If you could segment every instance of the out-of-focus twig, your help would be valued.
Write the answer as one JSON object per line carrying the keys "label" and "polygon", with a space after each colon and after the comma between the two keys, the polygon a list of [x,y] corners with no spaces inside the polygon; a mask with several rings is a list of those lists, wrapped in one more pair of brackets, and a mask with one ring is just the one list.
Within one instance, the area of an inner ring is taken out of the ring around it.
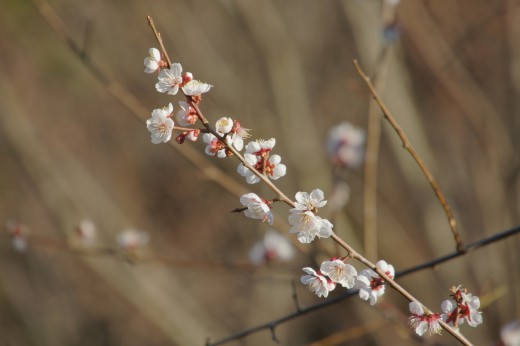
{"label": "out-of-focus twig", "polygon": [[353,63],[358,73],[364,81],[369,89],[375,101],[379,106],[385,118],[392,126],[400,138],[403,144],[403,146],[411,155],[417,163],[429,182],[443,208],[448,219],[449,223],[456,245],[457,251],[461,252],[465,251],[464,247],[457,224],[450,207],[447,202],[445,197],[440,188],[439,185],[433,176],[420,156],[409,141],[406,135],[380,97],[378,92],[372,83],[370,79],[362,69],[357,60],[354,60]]}
{"label": "out-of-focus twig", "polygon": [[[103,85],[109,93],[129,109],[132,115],[141,121],[145,122],[148,117],[149,112],[135,96],[130,93],[118,83],[112,80],[105,74],[101,70],[83,51],[67,31],[61,19],[47,2],[40,0],[33,0],[33,2],[41,16],[42,16],[56,33],[82,61],[83,63]],[[188,146],[183,146],[183,150],[179,150],[178,145],[172,141],[172,147],[201,171],[206,177],[222,187],[233,195],[239,196],[246,192],[243,185],[222,171],[214,165],[209,164],[207,159],[196,150]]]}
{"label": "out-of-focus twig", "polygon": [[[368,116],[367,139],[364,172],[364,206],[363,210],[364,216],[364,244],[365,254],[367,258],[374,259],[378,257],[377,222],[378,217],[377,208],[377,188],[378,162],[381,132],[381,121],[378,107],[376,103],[371,101],[368,108]],[[376,89],[381,90],[385,82],[389,45],[385,45],[382,49],[378,60],[376,64],[374,77]]]}

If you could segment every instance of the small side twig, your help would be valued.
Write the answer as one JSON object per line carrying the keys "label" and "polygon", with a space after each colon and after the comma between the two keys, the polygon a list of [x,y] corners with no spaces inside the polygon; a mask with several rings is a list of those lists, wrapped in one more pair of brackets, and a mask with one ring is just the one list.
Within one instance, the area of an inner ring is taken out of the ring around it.
{"label": "small side twig", "polygon": [[429,182],[443,208],[448,219],[449,223],[456,245],[457,251],[463,253],[465,250],[458,228],[456,221],[443,193],[442,192],[437,182],[429,170],[420,156],[416,151],[409,141],[404,132],[383,102],[376,89],[373,85],[370,79],[360,66],[357,60],[353,60],[353,63],[359,75],[363,79],[370,91],[375,101],[379,106],[384,115],[385,119],[389,122],[400,138],[403,144],[403,146],[410,154],[417,163]]}

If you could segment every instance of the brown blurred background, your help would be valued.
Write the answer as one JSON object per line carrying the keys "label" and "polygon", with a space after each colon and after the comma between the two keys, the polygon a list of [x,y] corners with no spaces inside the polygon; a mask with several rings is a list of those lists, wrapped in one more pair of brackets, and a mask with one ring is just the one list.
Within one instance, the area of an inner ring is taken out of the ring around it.
{"label": "brown blurred background", "polygon": [[[372,74],[382,47],[384,22],[393,16],[389,5],[375,0],[313,1],[182,0],[166,1],[49,1],[70,33],[101,71],[140,100],[145,111],[139,121],[127,107],[113,97],[51,29],[30,1],[6,0],[0,1],[0,223],[15,219],[29,226],[32,237],[48,241],[30,243],[26,253],[15,252],[7,235],[0,239],[0,345],[203,345],[208,336],[213,340],[294,311],[291,282],[300,278],[301,268],[326,259],[316,247],[332,245],[327,239],[314,243],[288,263],[273,263],[256,271],[232,265],[247,262],[249,249],[269,227],[228,211],[239,206],[238,198],[211,180],[170,145],[152,145],[143,121],[153,109],[181,99],[155,92],[156,76],[143,74],[143,59],[155,42],[145,16],[153,16],[173,60],[215,87],[203,100],[202,109],[212,122],[225,115],[238,119],[258,138],[277,137],[276,151],[289,169],[278,185],[288,194],[320,188],[330,195],[332,169],[324,146],[329,128],[345,120],[366,129],[369,95],[350,62],[355,58]],[[464,242],[470,242],[519,224],[520,68],[520,2],[501,0],[403,0],[397,8],[395,27],[402,37],[390,47],[382,96],[439,182],[458,220]],[[399,270],[453,251],[455,246],[443,211],[423,176],[390,127],[383,122],[379,178],[379,255]],[[462,284],[481,298],[484,324],[476,329],[464,326],[461,331],[478,345],[497,345],[500,327],[520,316],[519,237],[492,245],[442,266],[404,278],[399,282],[436,310],[452,285]],[[356,298],[277,327],[276,331],[282,345],[416,345],[424,341],[413,338],[406,325],[407,302],[390,289],[376,309]],[[78,223],[87,216],[98,225],[98,246],[113,246],[117,233],[128,227],[149,231],[151,239],[142,256],[195,261],[201,265],[186,266],[168,262],[130,263],[117,256],[83,256],[63,249]],[[335,230],[359,249],[363,227],[363,169],[348,173],[351,201],[336,219]],[[270,345],[272,336],[266,330],[229,345]],[[207,158],[242,184],[244,180],[235,173],[236,161]],[[321,301],[298,283],[297,293],[303,307]],[[455,340],[448,336],[426,338],[427,343],[453,345]],[[175,149],[203,152],[203,143],[187,143]],[[283,225],[288,208],[276,205],[277,218]],[[246,190],[272,195],[262,186],[248,186]],[[339,288],[331,296],[342,294]]]}

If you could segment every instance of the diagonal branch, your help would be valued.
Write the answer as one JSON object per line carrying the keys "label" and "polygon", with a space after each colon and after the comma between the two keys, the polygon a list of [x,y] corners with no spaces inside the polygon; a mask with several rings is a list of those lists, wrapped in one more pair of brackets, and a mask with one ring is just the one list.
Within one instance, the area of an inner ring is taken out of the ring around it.
{"label": "diagonal branch", "polygon": [[390,123],[402,141],[404,147],[411,155],[417,163],[429,182],[443,208],[448,219],[451,230],[456,244],[456,248],[458,252],[464,252],[465,250],[458,228],[456,221],[443,193],[442,192],[437,182],[420,156],[409,141],[404,132],[383,102],[376,89],[373,85],[370,79],[360,66],[357,60],[354,60],[353,63],[358,73],[364,81],[369,89],[375,101],[379,106],[384,115],[385,119]]}

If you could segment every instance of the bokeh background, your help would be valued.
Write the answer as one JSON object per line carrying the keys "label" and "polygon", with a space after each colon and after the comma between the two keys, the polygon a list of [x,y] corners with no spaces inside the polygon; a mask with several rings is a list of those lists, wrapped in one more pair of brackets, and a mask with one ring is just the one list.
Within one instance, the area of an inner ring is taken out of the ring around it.
{"label": "bokeh background", "polygon": [[[509,0],[403,0],[397,7],[374,0],[312,1],[239,0],[107,1],[50,0],[48,4],[62,21],[65,29],[107,80],[102,84],[40,15],[41,1],[1,0],[0,9],[0,222],[15,220],[30,228],[29,246],[23,254],[13,249],[6,229],[0,239],[0,345],[200,345],[294,311],[292,281],[301,305],[306,306],[322,301],[298,283],[302,267],[326,260],[326,252],[336,250],[327,239],[300,249],[292,261],[252,269],[247,266],[249,250],[269,227],[228,211],[240,206],[236,195],[250,190],[270,196],[263,186],[243,186],[244,180],[235,173],[237,161],[203,157],[199,168],[179,152],[203,154],[203,143],[152,145],[144,121],[153,109],[180,100],[154,91],[156,76],[143,74],[143,59],[156,43],[145,17],[151,15],[162,33],[170,56],[199,79],[215,85],[200,106],[212,122],[225,115],[238,119],[258,138],[277,138],[276,150],[288,167],[288,174],[277,182],[288,195],[320,187],[330,195],[334,170],[325,148],[328,129],[344,120],[366,129],[369,95],[351,63],[356,58],[372,75],[384,46],[388,46],[382,97],[442,186],[467,243],[519,224],[520,77],[520,2]],[[445,215],[425,179],[388,124],[383,123],[378,181],[378,256],[402,269],[453,251],[455,247]],[[464,326],[462,332],[478,345],[498,345],[500,328],[520,316],[519,237],[497,243],[439,267],[403,278],[400,282],[426,304],[437,309],[452,285],[462,284],[481,298],[485,324],[476,329]],[[450,336],[415,339],[407,327],[407,302],[390,289],[375,309],[356,297],[277,327],[276,334],[282,345],[376,345],[457,344]],[[91,218],[99,228],[96,246],[114,246],[117,233],[130,227],[150,232],[150,242],[133,263],[120,254],[86,254],[71,250],[76,227],[83,218]],[[363,235],[363,168],[342,175],[350,187],[350,202],[335,218],[335,231],[361,250]],[[233,345],[271,345],[271,332],[265,331],[228,344]],[[286,206],[275,205],[280,233],[287,233]],[[223,187],[211,165],[215,165],[239,183]],[[113,96],[123,95],[126,105]]]}

